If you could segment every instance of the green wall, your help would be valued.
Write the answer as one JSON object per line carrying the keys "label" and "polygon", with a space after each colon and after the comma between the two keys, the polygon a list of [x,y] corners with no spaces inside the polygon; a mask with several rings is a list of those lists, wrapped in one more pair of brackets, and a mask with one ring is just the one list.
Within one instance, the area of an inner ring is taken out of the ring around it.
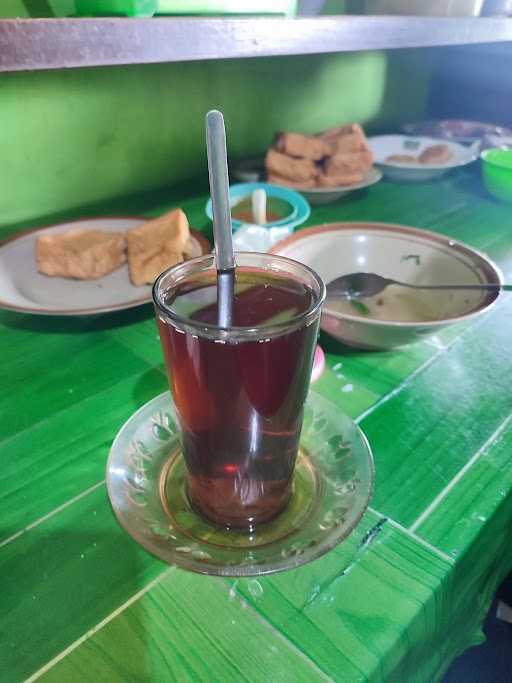
{"label": "green wall", "polygon": [[[287,129],[310,132],[343,122],[360,121],[365,124],[384,125],[422,114],[425,100],[429,68],[424,55],[409,51],[388,55],[379,52],[265,59],[257,59],[4,74],[0,74],[0,148],[3,152],[0,167],[0,225],[30,220],[105,199],[172,185],[206,175],[204,135],[204,113],[216,106],[225,113],[230,159],[262,153],[276,130]],[[403,89],[407,87],[407,100],[403,96]]]}

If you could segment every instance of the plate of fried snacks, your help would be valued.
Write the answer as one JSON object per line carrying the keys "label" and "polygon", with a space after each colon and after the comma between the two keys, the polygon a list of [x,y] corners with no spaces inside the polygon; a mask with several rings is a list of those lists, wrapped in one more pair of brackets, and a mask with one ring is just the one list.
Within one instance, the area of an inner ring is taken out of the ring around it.
{"label": "plate of fried snacks", "polygon": [[400,181],[422,182],[440,177],[452,169],[463,166],[475,160],[479,154],[476,146],[465,146],[456,142],[426,137],[418,137],[402,135],[383,135],[369,138],[368,143],[374,157],[375,162],[387,178]]}
{"label": "plate of fried snacks", "polygon": [[308,135],[292,132],[282,132],[277,135],[273,145],[268,149],[265,159],[265,167],[268,182],[296,189],[304,195],[310,203],[317,204],[333,201],[350,192],[370,186],[381,179],[382,173],[373,166],[373,155],[362,127],[356,123],[329,129],[315,135]]}
{"label": "plate of fried snacks", "polygon": [[90,218],[44,227],[14,235],[0,245],[0,307],[30,313],[48,315],[89,315],[131,308],[151,301],[151,285],[162,271],[178,262],[209,252],[211,247],[204,236],[189,228],[187,217],[181,209],[175,209],[157,218],[147,220],[140,217],[118,217]]}

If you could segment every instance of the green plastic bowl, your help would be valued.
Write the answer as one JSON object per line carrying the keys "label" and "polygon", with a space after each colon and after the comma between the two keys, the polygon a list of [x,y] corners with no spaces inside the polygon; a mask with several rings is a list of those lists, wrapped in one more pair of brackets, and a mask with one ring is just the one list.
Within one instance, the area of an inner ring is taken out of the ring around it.
{"label": "green plastic bowl", "polygon": [[481,153],[482,165],[482,171],[484,184],[489,193],[498,199],[507,202],[512,203],[512,149],[505,149],[493,148],[485,150]]}

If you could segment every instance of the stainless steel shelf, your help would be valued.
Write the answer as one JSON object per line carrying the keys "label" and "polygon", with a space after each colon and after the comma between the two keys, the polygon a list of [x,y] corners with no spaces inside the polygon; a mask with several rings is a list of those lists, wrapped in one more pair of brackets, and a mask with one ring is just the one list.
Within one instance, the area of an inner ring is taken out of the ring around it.
{"label": "stainless steel shelf", "polygon": [[137,19],[115,18],[81,19],[0,19],[0,71],[35,70],[143,63],[169,62],[320,53],[503,42],[512,40],[512,19],[492,18],[464,18],[348,16],[313,18],[169,18]]}

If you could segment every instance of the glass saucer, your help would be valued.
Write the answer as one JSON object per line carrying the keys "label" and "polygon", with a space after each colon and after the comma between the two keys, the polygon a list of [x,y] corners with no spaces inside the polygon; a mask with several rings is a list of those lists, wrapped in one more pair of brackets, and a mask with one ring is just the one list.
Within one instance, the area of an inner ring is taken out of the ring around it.
{"label": "glass saucer", "polygon": [[364,435],[354,422],[332,403],[311,390],[306,403],[304,421],[290,502],[277,517],[249,532],[223,528],[210,523],[195,512],[188,501],[185,489],[185,465],[180,449],[179,435],[173,403],[169,392],[162,393],[142,407],[123,425],[112,446],[107,465],[107,489],[114,512],[121,526],[143,547],[167,563],[198,573],[228,576],[255,576],[293,568],[318,558],[346,538],[354,528],[366,509],[373,489],[374,469],[370,447]]}

